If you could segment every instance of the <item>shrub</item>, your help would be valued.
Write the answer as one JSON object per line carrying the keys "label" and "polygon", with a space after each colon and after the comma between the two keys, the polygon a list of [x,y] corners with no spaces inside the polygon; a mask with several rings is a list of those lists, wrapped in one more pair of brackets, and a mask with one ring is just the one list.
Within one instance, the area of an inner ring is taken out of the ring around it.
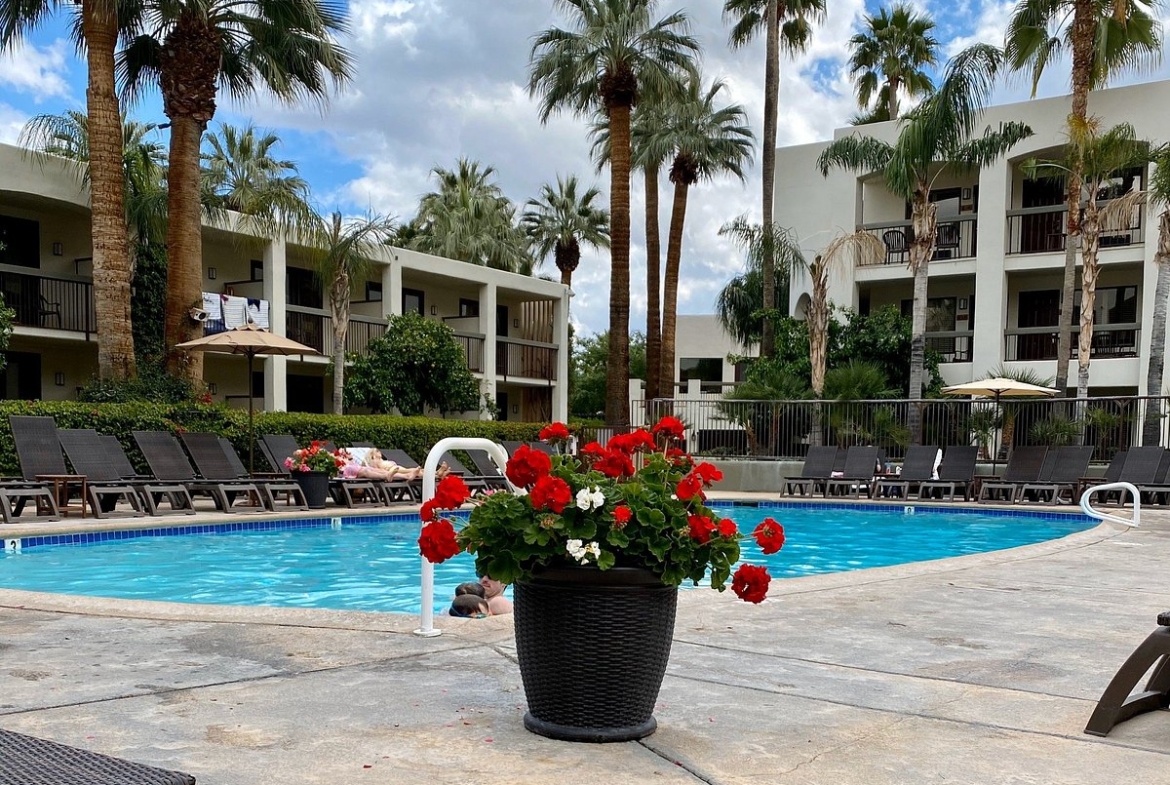
{"label": "shrub", "polygon": [[126,403],[136,401],[141,401],[165,404],[175,404],[196,401],[198,394],[196,388],[190,381],[167,374],[158,367],[142,366],[138,379],[128,380],[105,380],[94,377],[79,390],[78,400],[87,403]]}

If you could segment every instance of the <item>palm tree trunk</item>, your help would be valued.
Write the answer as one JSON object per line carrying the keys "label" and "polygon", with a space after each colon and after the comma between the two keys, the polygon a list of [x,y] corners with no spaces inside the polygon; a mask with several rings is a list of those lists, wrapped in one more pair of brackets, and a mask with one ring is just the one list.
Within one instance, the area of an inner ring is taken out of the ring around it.
{"label": "palm tree trunk", "polygon": [[1100,229],[1099,212],[1094,200],[1090,198],[1086,206],[1082,230],[1082,276],[1080,317],[1078,347],[1078,376],[1076,398],[1081,399],[1087,398],[1094,322],[1095,293],[1099,271],[1098,256]]}
{"label": "palm tree trunk", "polygon": [[827,272],[822,257],[817,256],[811,274],[813,292],[807,316],[810,351],[811,375],[811,384],[815,397],[819,399],[823,396],[824,380],[827,363],[827,333],[828,327]]}
{"label": "palm tree trunk", "polygon": [[659,167],[657,163],[646,165],[644,186],[647,263],[647,318],[646,341],[647,376],[646,394],[647,412],[651,401],[661,396],[665,381],[659,374],[661,359],[661,315],[660,270],[661,258],[659,216]]}
{"label": "palm tree trunk", "polygon": [[629,297],[630,281],[629,266],[630,230],[630,108],[628,104],[618,103],[609,107],[609,125],[611,145],[610,171],[611,261],[610,292],[609,347],[606,380],[606,424],[618,428],[627,428],[630,422],[629,399]]}
{"label": "palm tree trunk", "polygon": [[777,306],[775,299],[775,263],[774,250],[767,238],[772,237],[773,205],[775,182],[775,154],[778,118],[779,56],[779,0],[768,0],[765,19],[766,32],[765,90],[762,165],[762,222],[763,234],[766,239],[762,257],[763,308],[767,315],[764,319],[761,332],[761,357],[772,357],[775,352],[775,337],[771,314]]}
{"label": "palm tree trunk", "polygon": [[341,273],[333,284],[330,296],[330,308],[333,325],[333,337],[332,352],[333,366],[332,413],[339,415],[344,414],[343,398],[346,356],[345,352],[350,306],[350,293],[348,279]]}
{"label": "palm tree trunk", "polygon": [[890,120],[897,120],[899,108],[898,97],[899,79],[896,77],[892,77],[887,86],[887,99],[888,103]]}
{"label": "palm tree trunk", "polygon": [[[1149,366],[1147,376],[1146,393],[1149,397],[1162,395],[1167,318],[1167,300],[1170,296],[1170,207],[1161,213],[1159,219],[1159,237],[1155,260],[1158,270],[1150,338]],[[1151,397],[1147,401],[1142,440],[1144,446],[1159,446],[1162,427],[1160,398]]]}
{"label": "palm tree trunk", "polygon": [[130,300],[131,278],[128,234],[124,204],[123,144],[122,120],[116,92],[114,55],[118,28],[116,6],[108,0],[84,0],[81,11],[88,66],[87,104],[90,152],[91,211],[93,256],[93,281],[99,376],[104,379],[133,379],[136,375]]}
{"label": "palm tree trunk", "polygon": [[936,206],[929,202],[929,188],[924,184],[916,192],[912,207],[912,230],[914,237],[910,250],[910,267],[914,277],[912,323],[911,363],[910,368],[908,426],[912,444],[922,444],[922,417],[921,408],[916,402],[921,400],[924,384],[926,316],[928,296],[928,269],[930,258],[934,251],[936,236]]}
{"label": "palm tree trunk", "polygon": [[660,368],[660,378],[673,386],[675,379],[674,373],[676,345],[677,301],[683,232],[686,213],[689,185],[685,179],[681,178],[675,182],[664,277],[663,295],[662,354]]}
{"label": "palm tree trunk", "polygon": [[189,309],[202,305],[202,260],[199,149],[205,124],[187,115],[171,116],[171,134],[169,151],[167,253],[168,261],[166,315],[166,342],[168,349],[168,371],[173,375],[195,382],[202,380],[203,370],[202,354],[197,353],[188,354],[172,349],[176,344],[196,338],[202,332],[199,324],[189,318]]}

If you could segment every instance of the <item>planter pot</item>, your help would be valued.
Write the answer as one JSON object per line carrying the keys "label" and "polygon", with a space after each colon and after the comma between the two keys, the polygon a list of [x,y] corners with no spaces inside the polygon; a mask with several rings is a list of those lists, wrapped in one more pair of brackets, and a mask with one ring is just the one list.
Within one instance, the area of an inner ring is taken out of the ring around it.
{"label": "planter pot", "polygon": [[617,742],[644,738],[657,729],[653,711],[670,654],[677,601],[677,587],[663,585],[650,571],[638,568],[614,568],[605,572],[592,567],[547,568],[531,580],[515,584],[515,634],[519,664],[529,709],[523,720],[527,730],[550,738],[589,742]]}
{"label": "planter pot", "polygon": [[301,488],[305,496],[308,507],[312,509],[321,509],[325,507],[328,496],[329,475],[325,472],[293,472],[292,476]]}

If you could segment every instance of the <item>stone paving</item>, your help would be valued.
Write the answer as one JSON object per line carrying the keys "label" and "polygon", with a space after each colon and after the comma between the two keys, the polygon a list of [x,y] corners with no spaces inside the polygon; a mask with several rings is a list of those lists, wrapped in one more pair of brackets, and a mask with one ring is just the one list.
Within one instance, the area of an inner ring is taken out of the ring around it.
{"label": "stone paving", "polygon": [[444,635],[426,640],[410,634],[418,619],[390,614],[178,605],[0,591],[0,727],[194,774],[201,785],[257,785],[275,783],[755,783],[850,785],[895,783],[1046,784],[1170,783],[1170,712],[1151,713],[1122,724],[1105,740],[1081,733],[1098,696],[1124,658],[1154,628],[1156,613],[1169,609],[1170,513],[1145,513],[1140,530],[1105,526],[1050,543],[958,559],[777,582],[763,606],[746,606],[729,593],[683,592],[671,661],[656,713],[660,730],[642,742],[597,746],[552,741],[526,733],[521,724],[524,702],[508,616],[477,621],[443,618]]}

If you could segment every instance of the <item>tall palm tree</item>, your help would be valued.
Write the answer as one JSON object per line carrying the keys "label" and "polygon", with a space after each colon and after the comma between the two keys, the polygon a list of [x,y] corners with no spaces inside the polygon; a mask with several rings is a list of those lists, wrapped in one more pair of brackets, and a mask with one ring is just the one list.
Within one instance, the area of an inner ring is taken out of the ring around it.
{"label": "tall palm tree", "polygon": [[811,297],[807,312],[811,373],[811,386],[816,397],[821,398],[824,393],[829,327],[832,307],[828,297],[829,278],[845,264],[867,264],[882,258],[885,253],[884,244],[875,236],[863,230],[835,237],[815,259],[808,269],[811,282]]}
{"label": "tall palm tree", "polygon": [[928,70],[937,64],[939,43],[931,33],[936,24],[927,14],[917,15],[908,5],[896,4],[892,11],[882,8],[877,16],[866,15],[865,30],[850,38],[850,77],[855,80],[859,106],[868,111],[875,97],[888,109],[888,120],[896,120],[899,115],[899,91],[904,89],[909,97],[925,96],[934,89]]}
{"label": "tall palm tree", "polygon": [[[98,369],[100,378],[131,379],[137,374],[132,334],[130,302],[131,272],[129,245],[125,222],[124,179],[122,168],[123,128],[115,81],[115,52],[118,36],[122,0],[82,0],[69,4],[74,10],[74,38],[85,53],[87,64],[87,121],[89,130],[91,222],[95,310],[103,316],[97,323]],[[34,29],[59,7],[67,4],[61,0],[0,0],[0,53],[18,41],[27,32]]]}
{"label": "tall palm tree", "polygon": [[543,259],[551,255],[561,274],[561,283],[571,288],[573,273],[579,264],[582,242],[598,249],[609,248],[609,216],[607,211],[594,206],[594,200],[600,196],[600,191],[592,186],[578,196],[578,181],[576,175],[563,179],[558,175],[556,188],[546,183],[542,188],[540,199],[530,199],[519,222],[530,240],[537,257]]}
{"label": "tall palm tree", "polygon": [[521,272],[532,267],[527,239],[516,222],[516,207],[494,181],[495,168],[461,157],[452,171],[436,166],[431,172],[438,182],[438,189],[422,197],[416,219],[419,231],[410,243],[411,248],[427,253],[502,270]]}
{"label": "tall palm tree", "polygon": [[[914,277],[911,359],[909,398],[918,400],[923,394],[928,265],[937,241],[936,205],[929,200],[932,182],[945,171],[977,171],[1000,157],[1019,141],[1033,134],[1029,127],[1016,122],[1002,124],[997,132],[987,128],[982,136],[974,136],[1003,57],[999,49],[981,43],[962,52],[949,63],[939,89],[903,118],[897,140],[893,145],[878,139],[857,134],[835,140],[821,153],[817,166],[826,177],[832,168],[844,168],[863,174],[878,173],[891,193],[910,202],[912,239],[908,266]],[[915,444],[921,441],[921,411],[912,405],[908,422]]]}
{"label": "tall palm tree", "polygon": [[332,407],[334,414],[343,414],[344,375],[346,356],[345,350],[349,321],[353,280],[363,281],[372,266],[370,258],[380,246],[394,236],[394,222],[390,217],[376,216],[345,222],[339,212],[334,212],[328,221],[322,221],[314,235],[315,245],[318,249],[314,261],[316,276],[326,285],[333,330],[332,352],[332,372],[333,376]]}
{"label": "tall palm tree", "polygon": [[[775,187],[775,152],[777,140],[779,81],[779,59],[782,53],[796,54],[805,51],[811,36],[811,24],[824,18],[825,0],[724,0],[723,17],[733,23],[728,42],[733,49],[744,46],[762,32],[765,38],[765,91],[762,148],[762,225],[765,236],[771,233]],[[770,247],[766,247],[762,270],[764,311],[770,314],[778,307],[784,308],[787,304],[777,304],[774,299],[776,270]],[[761,346],[762,355],[769,358],[774,352],[774,331],[769,319],[764,320]]]}
{"label": "tall palm tree", "polygon": [[[1147,377],[1146,392],[1147,396],[1158,396],[1162,395],[1167,325],[1167,303],[1170,298],[1170,144],[1163,144],[1152,151],[1151,157],[1156,167],[1147,189],[1149,201],[1162,208],[1158,218],[1159,234],[1154,260],[1157,267],[1157,279],[1150,335],[1149,367]],[[1142,444],[1149,446],[1160,446],[1161,422],[1160,399],[1152,397],[1147,400],[1143,429]]]}
{"label": "tall palm tree", "polygon": [[[166,316],[166,340],[168,347],[193,338],[201,328],[187,316],[191,305],[201,300],[202,260],[200,147],[204,131],[215,114],[217,95],[221,88],[237,99],[254,94],[261,86],[281,101],[292,103],[305,99],[324,101],[331,83],[338,86],[353,73],[349,54],[334,39],[348,30],[341,6],[332,0],[266,0],[244,3],[234,0],[119,0],[126,11],[127,42],[120,56],[119,68],[126,95],[132,100],[150,85],[158,85],[171,129],[169,160],[168,289]],[[195,381],[202,377],[202,356],[171,351],[167,369],[173,374]]]}
{"label": "tall palm tree", "polygon": [[722,174],[731,174],[744,181],[743,167],[752,161],[754,136],[746,122],[746,113],[742,106],[716,104],[726,84],[717,79],[704,89],[699,73],[687,76],[685,94],[668,108],[665,125],[653,131],[648,143],[648,157],[653,158],[667,154],[674,154],[669,176],[674,188],[663,285],[662,320],[662,346],[658,375],[660,388],[673,392],[674,373],[678,291],[685,221],[689,191],[693,185]]}
{"label": "tall palm tree", "polygon": [[653,22],[658,0],[558,0],[558,5],[571,16],[572,29],[550,28],[536,35],[530,57],[529,94],[541,97],[540,117],[543,124],[554,112],[564,109],[586,117],[600,110],[608,116],[611,145],[610,184],[611,250],[609,349],[607,368],[606,422],[616,427],[629,426],[629,280],[630,114],[636,101],[679,93],[678,73],[690,69],[699,48],[695,39],[686,33],[688,16],[679,10]]}
{"label": "tall palm tree", "polygon": [[[1008,25],[1005,47],[1006,60],[1012,71],[1031,69],[1033,96],[1044,69],[1067,49],[1071,51],[1071,115],[1075,126],[1088,122],[1088,98],[1090,90],[1104,87],[1114,72],[1160,57],[1161,39],[1159,24],[1151,13],[1155,0],[1020,0]],[[1076,279],[1076,259],[1081,240],[1082,163],[1074,158],[1070,163],[1066,184],[1066,225],[1065,270],[1060,312],[1055,387],[1064,395],[1068,385],[1068,369],[1071,353],[1072,304]]]}
{"label": "tall palm tree", "polygon": [[745,253],[745,271],[728,282],[717,297],[716,314],[722,327],[737,341],[748,347],[761,343],[764,322],[768,321],[760,316],[763,306],[763,272],[765,255],[771,257],[777,273],[773,278],[774,300],[787,294],[786,280],[794,269],[804,269],[808,266],[795,236],[785,228],[772,224],[767,235],[761,224],[750,224],[745,214],[725,224],[719,230],[719,236],[727,236]]}

